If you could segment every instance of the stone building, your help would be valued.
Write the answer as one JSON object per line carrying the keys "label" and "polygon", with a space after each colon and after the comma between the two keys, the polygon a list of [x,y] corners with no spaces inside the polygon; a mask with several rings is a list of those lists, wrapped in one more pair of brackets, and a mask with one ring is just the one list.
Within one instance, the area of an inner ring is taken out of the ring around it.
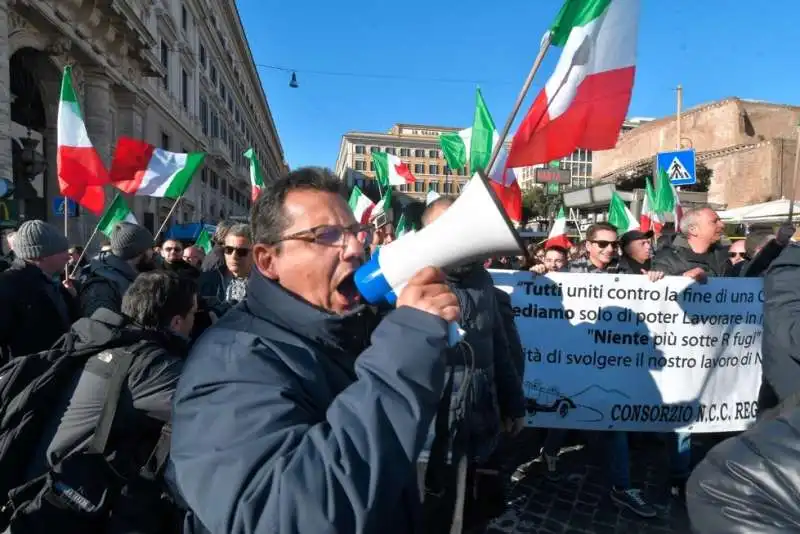
{"label": "stone building", "polygon": [[[680,126],[681,148],[695,148],[698,161],[713,171],[707,202],[732,208],[791,196],[794,158],[800,119],[800,107],[734,98],[727,98],[720,101],[696,107],[682,113]],[[622,135],[615,149],[593,153],[593,175],[595,182],[614,182],[628,176],[652,171],[654,158],[657,152],[674,150],[678,144],[676,118],[672,116],[644,123]]]}
{"label": "stone building", "polygon": [[[234,0],[107,0],[100,2],[85,0],[0,0],[0,178],[20,180],[18,166],[23,141],[38,140],[37,148],[46,160],[46,171],[15,190],[28,190],[27,198],[15,202],[22,218],[40,218],[60,222],[64,219],[54,213],[53,200],[59,196],[56,161],[56,121],[62,70],[66,64],[73,64],[73,77],[90,139],[104,161],[109,165],[117,137],[125,134],[175,152],[206,151],[206,163],[175,212],[174,222],[205,220],[212,223],[225,216],[245,214],[249,206],[250,190],[248,167],[241,153],[249,146],[256,148],[265,177],[274,177],[286,169],[280,140],[261,85]],[[138,196],[128,201],[140,222],[155,232],[165,219],[173,201]],[[87,239],[98,219],[85,211],[69,221],[69,238],[76,243]],[[117,191],[108,186],[106,196],[109,201]]]}

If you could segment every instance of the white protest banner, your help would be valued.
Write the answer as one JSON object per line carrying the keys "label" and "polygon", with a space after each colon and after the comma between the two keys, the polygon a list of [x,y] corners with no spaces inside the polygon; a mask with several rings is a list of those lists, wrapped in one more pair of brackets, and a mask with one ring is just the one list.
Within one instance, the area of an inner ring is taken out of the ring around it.
{"label": "white protest banner", "polygon": [[646,276],[601,274],[586,275],[557,273],[537,277],[528,272],[490,271],[498,288],[510,294],[526,359],[524,380],[528,426],[601,430],[718,432],[744,430],[755,421],[757,396],[761,381],[761,354],[763,286],[759,278],[712,278],[702,285],[684,277],[667,277],[658,282],[650,282]]}

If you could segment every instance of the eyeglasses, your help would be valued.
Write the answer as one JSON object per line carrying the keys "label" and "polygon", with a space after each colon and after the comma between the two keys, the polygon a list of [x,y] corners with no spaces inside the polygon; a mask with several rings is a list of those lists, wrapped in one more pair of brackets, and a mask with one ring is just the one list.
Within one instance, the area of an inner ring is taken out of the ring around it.
{"label": "eyeglasses", "polygon": [[241,247],[223,246],[224,254],[229,256],[234,254],[238,257],[246,257],[250,252],[250,248]]}
{"label": "eyeglasses", "polygon": [[595,244],[600,248],[603,249],[610,247],[615,247],[618,245],[618,241],[617,241],[595,240],[597,241],[590,241]]}
{"label": "eyeglasses", "polygon": [[375,229],[373,225],[355,224],[350,226],[330,225],[321,225],[286,236],[274,243],[275,244],[285,241],[292,240],[299,240],[326,246],[343,246],[346,236],[353,235],[361,244],[371,241]]}
{"label": "eyeglasses", "polygon": [[744,252],[728,252],[728,257],[732,259],[739,258],[745,259],[746,257],[746,253]]}

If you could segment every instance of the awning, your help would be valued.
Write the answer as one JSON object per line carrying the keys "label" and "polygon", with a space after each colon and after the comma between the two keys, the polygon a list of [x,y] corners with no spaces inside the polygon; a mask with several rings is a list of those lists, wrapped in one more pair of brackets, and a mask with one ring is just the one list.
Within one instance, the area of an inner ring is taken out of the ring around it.
{"label": "awning", "polygon": [[173,239],[181,241],[193,242],[197,240],[204,227],[210,235],[213,235],[217,226],[198,222],[199,223],[194,223],[174,224],[164,233],[165,239]]}
{"label": "awning", "polygon": [[[775,223],[782,222],[788,219],[790,204],[789,199],[782,199],[728,210],[719,211],[718,214],[721,220],[725,222],[738,223]],[[800,215],[800,202],[794,202],[794,213]]]}

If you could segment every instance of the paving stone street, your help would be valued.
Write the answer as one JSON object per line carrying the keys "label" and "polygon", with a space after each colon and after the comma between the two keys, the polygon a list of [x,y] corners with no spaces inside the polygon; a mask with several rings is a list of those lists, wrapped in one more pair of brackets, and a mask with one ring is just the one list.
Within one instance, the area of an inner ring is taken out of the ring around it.
{"label": "paving stone street", "polygon": [[[668,464],[665,448],[653,438],[648,438],[631,446],[631,477],[633,486],[643,490],[645,498],[659,511],[657,517],[649,519],[640,518],[628,510],[618,508],[608,496],[609,490],[602,454],[597,454],[596,446],[575,440],[568,442],[562,450],[559,459],[560,481],[552,482],[545,477],[545,465],[536,460],[526,476],[515,485],[512,496],[513,505],[504,515],[494,521],[485,534],[633,534],[665,533],[690,534],[690,528],[685,506],[681,500],[670,495],[668,479]],[[525,447],[538,452],[542,432],[536,432],[536,438],[527,440]],[[692,451],[702,455],[707,445],[700,440],[696,440]]]}

